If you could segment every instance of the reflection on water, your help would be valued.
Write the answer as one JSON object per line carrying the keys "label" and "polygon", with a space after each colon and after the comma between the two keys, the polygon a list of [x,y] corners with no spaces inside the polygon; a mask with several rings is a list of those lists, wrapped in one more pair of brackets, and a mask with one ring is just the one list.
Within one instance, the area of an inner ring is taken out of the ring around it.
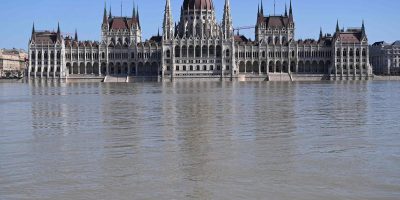
{"label": "reflection on water", "polygon": [[118,84],[80,83],[70,84],[38,81],[27,84],[8,83],[0,84],[0,171],[0,199],[267,199],[316,199],[397,199],[400,195],[400,150],[398,145],[400,108],[399,82],[284,83],[248,82],[189,82]]}

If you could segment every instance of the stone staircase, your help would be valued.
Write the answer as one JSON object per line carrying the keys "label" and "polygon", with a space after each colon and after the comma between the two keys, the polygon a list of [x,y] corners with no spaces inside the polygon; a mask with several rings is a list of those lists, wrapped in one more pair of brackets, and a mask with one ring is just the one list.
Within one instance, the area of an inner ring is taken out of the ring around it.
{"label": "stone staircase", "polygon": [[125,83],[129,81],[127,76],[107,76],[105,77],[103,82],[108,83]]}
{"label": "stone staircase", "polygon": [[291,82],[292,80],[292,78],[290,74],[288,73],[269,73],[268,76],[268,81],[284,81]]}

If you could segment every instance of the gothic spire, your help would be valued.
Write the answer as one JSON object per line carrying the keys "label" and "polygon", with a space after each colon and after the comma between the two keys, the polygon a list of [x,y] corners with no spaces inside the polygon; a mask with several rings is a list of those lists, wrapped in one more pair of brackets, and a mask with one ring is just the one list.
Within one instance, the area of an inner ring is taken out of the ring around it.
{"label": "gothic spire", "polygon": [[170,0],[166,0],[164,15],[163,27],[163,31],[164,37],[165,40],[172,39],[174,34],[173,33],[173,29],[174,29],[173,25],[173,21],[171,7]]}
{"label": "gothic spire", "polygon": [[35,37],[36,33],[35,35],[36,30],[35,32],[35,25],[33,21],[32,33],[31,38],[31,40],[35,40]]}
{"label": "gothic spire", "polygon": [[293,21],[293,13],[292,4],[292,0],[290,0],[289,14],[289,18],[292,23]]}
{"label": "gothic spire", "polygon": [[112,16],[112,12],[111,9],[112,11],[111,6],[110,4],[109,17],[111,20]]}
{"label": "gothic spire", "polygon": [[57,34],[57,40],[60,41],[61,41],[61,34],[60,25],[58,21]]}
{"label": "gothic spire", "polygon": [[285,17],[289,16],[288,15],[287,8],[287,4],[285,2]]}
{"label": "gothic spire", "polygon": [[32,35],[35,34],[35,23],[33,21],[32,34]]}
{"label": "gothic spire", "polygon": [[230,0],[225,0],[224,12],[223,16],[223,20],[222,25],[225,39],[231,38],[233,30],[232,23],[231,11],[230,4]]}
{"label": "gothic spire", "polygon": [[366,33],[364,21],[363,19],[362,24],[362,37],[366,37]]}
{"label": "gothic spire", "polygon": [[261,0],[261,3],[260,14],[264,16],[263,2],[263,0]]}
{"label": "gothic spire", "polygon": [[135,18],[136,16],[136,12],[135,5],[136,7],[135,3],[135,0],[133,0],[133,5],[132,18]]}
{"label": "gothic spire", "polygon": [[104,13],[103,16],[103,24],[107,23],[108,19],[107,18],[107,13],[106,6],[107,8],[106,3],[105,1]]}
{"label": "gothic spire", "polygon": [[75,35],[74,40],[77,41],[78,41],[78,36],[77,29],[75,29]]}
{"label": "gothic spire", "polygon": [[341,32],[340,31],[339,25],[339,21],[337,19],[336,32],[337,33]]}
{"label": "gothic spire", "polygon": [[320,29],[320,33],[319,37],[320,41],[323,37],[322,26]]}
{"label": "gothic spire", "polygon": [[141,29],[140,20],[139,10],[139,6],[137,6],[136,11],[136,18],[138,23],[139,29]]}

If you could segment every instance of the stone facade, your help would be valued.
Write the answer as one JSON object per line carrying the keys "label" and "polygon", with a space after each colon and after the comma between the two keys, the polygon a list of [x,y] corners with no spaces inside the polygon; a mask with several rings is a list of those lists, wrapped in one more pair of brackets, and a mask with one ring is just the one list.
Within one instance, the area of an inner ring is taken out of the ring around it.
{"label": "stone facade", "polygon": [[385,43],[387,42],[381,41],[383,42],[377,42],[370,46],[370,61],[373,67],[374,74],[381,75],[400,75],[400,41],[397,41],[391,44]]}
{"label": "stone facade", "polygon": [[213,0],[184,0],[180,11],[181,15],[179,20],[176,24],[172,17],[172,11],[170,0],[166,0],[163,25],[163,33],[152,37],[148,40],[142,42],[140,19],[138,9],[134,8],[131,17],[115,17],[104,8],[101,42],[79,41],[77,32],[74,38],[62,35],[59,26],[57,32],[32,30],[32,35],[29,45],[29,75],[33,77],[55,77],[59,78],[120,76],[143,77],[157,77],[165,79],[194,78],[234,79],[293,80],[294,75],[298,77],[304,77],[309,74],[311,78],[320,77],[327,80],[365,80],[371,78],[372,72],[369,62],[369,52],[367,36],[363,22],[362,27],[340,30],[338,22],[335,34],[323,34],[321,29],[319,40],[295,40],[295,23],[292,5],[282,15],[272,16],[265,16],[263,5],[259,6],[256,24],[250,28],[255,28],[255,41],[251,41],[243,35],[235,34],[233,24],[229,0],[225,0],[222,22],[217,22]]}
{"label": "stone facade", "polygon": [[12,49],[11,50],[1,49],[0,52],[0,77],[18,77],[22,76],[23,73],[26,68],[26,62],[28,57],[27,53],[22,50]]}

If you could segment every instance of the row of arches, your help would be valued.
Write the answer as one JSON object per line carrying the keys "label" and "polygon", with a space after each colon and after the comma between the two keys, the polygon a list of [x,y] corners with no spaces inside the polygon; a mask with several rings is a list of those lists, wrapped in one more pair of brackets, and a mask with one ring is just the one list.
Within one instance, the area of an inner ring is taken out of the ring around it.
{"label": "row of arches", "polygon": [[116,62],[118,63],[109,63],[108,66],[104,62],[100,65],[96,61],[94,64],[81,62],[81,63],[66,63],[67,71],[68,75],[103,75],[103,76],[107,75],[126,76],[130,75],[135,76],[157,76],[160,70],[159,63],[155,62],[152,63],[148,62],[144,63],[140,62],[136,64],[137,63],[125,63],[127,62],[122,63]]}
{"label": "row of arches", "polygon": [[248,61],[246,62],[242,61],[238,63],[239,69],[239,73],[268,73],[266,72],[273,73],[289,73],[290,68],[290,72],[297,73],[303,73],[324,74],[328,73],[331,66],[331,62],[329,61],[323,62],[325,61],[316,62],[318,61],[305,61],[307,62],[300,61],[296,64],[293,60],[290,64],[286,61],[280,62],[282,61],[275,61],[277,62],[272,61],[268,62],[268,64],[264,61],[260,63],[256,61],[254,62]]}
{"label": "row of arches", "polygon": [[[175,46],[174,56],[177,58],[184,57],[182,58],[189,57],[213,57],[215,56],[219,58],[222,57],[222,47],[219,45],[216,46],[212,45],[210,46],[204,45],[201,47],[200,45],[192,46],[194,45],[190,45],[188,46],[184,45],[182,46]],[[171,54],[170,50],[167,50],[166,54],[167,57],[171,57]]]}

